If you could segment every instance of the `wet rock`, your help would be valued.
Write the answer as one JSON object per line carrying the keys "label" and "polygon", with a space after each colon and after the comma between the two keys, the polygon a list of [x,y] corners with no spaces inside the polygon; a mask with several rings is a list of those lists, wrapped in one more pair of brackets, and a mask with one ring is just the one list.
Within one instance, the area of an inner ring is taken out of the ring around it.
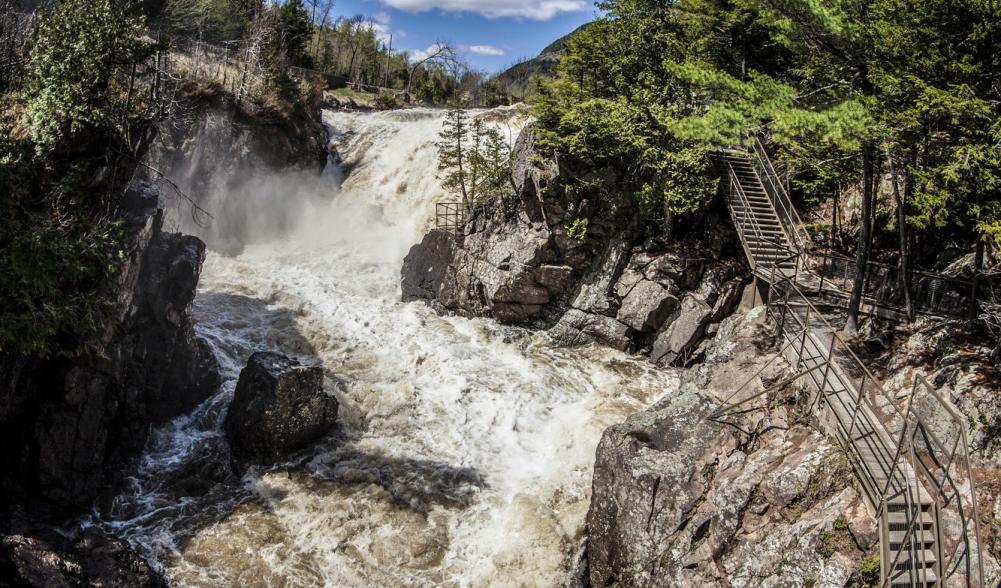
{"label": "wet rock", "polygon": [[225,428],[234,456],[256,460],[274,460],[302,448],[321,437],[333,428],[338,410],[337,400],[323,390],[323,369],[317,366],[304,366],[297,360],[273,353],[254,353],[241,374],[225,422]]}
{"label": "wet rock", "polygon": [[0,539],[0,585],[24,586],[42,588],[75,588],[85,586],[116,588],[167,588],[167,581],[147,563],[127,542],[106,534],[94,527],[84,531],[81,536],[67,548],[56,550],[47,541],[24,535],[10,535]]}
{"label": "wet rock", "polygon": [[234,476],[230,463],[229,445],[222,436],[212,436],[195,441],[184,461],[175,469],[164,473],[162,490],[177,498],[203,496],[217,484],[231,480]]}
{"label": "wet rock", "polygon": [[437,297],[452,258],[454,243],[454,237],[450,232],[434,230],[426,234],[421,243],[413,246],[405,259],[402,271],[401,288],[403,301],[408,302],[416,300],[432,300]]}
{"label": "wet rock", "polygon": [[594,342],[598,342],[623,351],[630,350],[633,342],[630,327],[613,318],[598,314],[589,313],[576,309],[570,309],[564,314],[559,323],[549,330],[550,337],[558,344],[569,346],[581,345]]}

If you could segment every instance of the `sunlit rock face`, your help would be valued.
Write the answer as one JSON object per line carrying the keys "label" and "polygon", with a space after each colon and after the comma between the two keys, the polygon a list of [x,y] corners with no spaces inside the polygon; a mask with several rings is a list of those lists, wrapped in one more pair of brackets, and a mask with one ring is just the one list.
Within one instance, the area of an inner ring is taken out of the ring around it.
{"label": "sunlit rock face", "polygon": [[[561,585],[583,538],[595,450],[604,429],[677,390],[677,374],[593,344],[571,349],[553,345],[548,336],[484,319],[440,315],[423,303],[401,303],[400,272],[404,256],[433,223],[434,203],[446,198],[436,177],[436,140],[444,119],[441,110],[415,109],[378,113],[327,112],[324,117],[340,169],[314,176],[294,206],[286,191],[275,190],[266,200],[248,200],[260,222],[276,220],[239,247],[240,254],[209,249],[193,310],[198,334],[209,340],[225,374],[221,392],[190,415],[154,431],[141,461],[129,475],[129,488],[100,512],[100,524],[118,529],[160,565],[173,583],[184,586],[522,585]],[[324,389],[335,391],[339,405],[337,430],[331,435],[275,464],[250,468],[240,476],[227,474],[230,455],[222,425],[240,373],[253,352],[278,352],[324,370]],[[492,124],[520,126],[515,108],[485,112]],[[266,213],[283,207],[294,211],[293,222]]]}
{"label": "sunlit rock face", "polygon": [[[587,520],[587,571],[592,586],[743,586],[774,585],[846,586],[866,552],[878,542],[874,518],[852,485],[852,474],[845,455],[803,420],[795,389],[782,390],[784,400],[769,415],[769,427],[761,427],[765,412],[752,410],[744,419],[719,418],[717,398],[748,398],[765,388],[765,382],[780,381],[788,366],[770,349],[761,306],[754,313],[725,320],[718,335],[707,345],[705,362],[687,372],[678,391],[606,431],[597,450],[592,498]],[[746,430],[760,432],[749,440]]]}

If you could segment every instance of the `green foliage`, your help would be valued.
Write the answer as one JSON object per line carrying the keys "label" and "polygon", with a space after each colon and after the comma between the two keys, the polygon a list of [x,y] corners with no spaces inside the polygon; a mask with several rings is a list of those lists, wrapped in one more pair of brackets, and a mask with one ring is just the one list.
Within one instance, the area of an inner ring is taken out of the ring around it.
{"label": "green foliage", "polygon": [[114,271],[120,232],[117,224],[93,213],[88,184],[93,174],[92,164],[86,161],[76,164],[54,181],[48,175],[49,171],[30,143],[9,138],[9,126],[0,136],[0,213],[0,314],[0,350],[29,354],[71,353],[77,351],[76,340],[92,328],[95,314],[104,305],[95,287],[98,282]]}
{"label": "green foliage", "polygon": [[463,109],[452,109],[446,115],[437,145],[438,153],[438,170],[444,174],[441,178],[443,187],[449,192],[459,195],[463,204],[469,207],[470,203],[468,190],[469,178],[468,154],[469,126],[468,117]]}
{"label": "green foliage", "polygon": [[856,569],[852,576],[850,577],[848,585],[853,588],[876,588],[881,586],[881,567],[880,558],[878,553],[871,553],[860,560]]}
{"label": "green foliage", "polygon": [[376,109],[383,110],[390,110],[398,107],[399,105],[393,93],[389,92],[380,92],[376,97],[374,103]]}
{"label": "green foliage", "polygon": [[511,147],[498,130],[487,126],[479,119],[469,120],[464,109],[448,110],[438,144],[439,170],[444,173],[441,179],[446,190],[459,196],[467,207],[513,192],[513,180],[511,176]]}
{"label": "green foliage", "polygon": [[48,153],[59,147],[101,134],[105,130],[126,123],[129,116],[125,83],[121,70],[122,64],[142,62],[154,52],[156,46],[140,39],[142,21],[132,16],[128,4],[115,0],[61,0],[51,9],[40,13],[33,39],[33,47],[28,67],[28,115],[32,138],[40,153]]}
{"label": "green foliage", "polygon": [[276,90],[281,97],[288,99],[295,99],[298,88],[289,74],[288,67],[310,67],[312,62],[308,47],[313,31],[309,13],[301,0],[288,0],[269,9],[264,18],[265,33],[261,45],[261,55],[270,85]]}
{"label": "green foliage", "polygon": [[241,38],[248,32],[256,15],[260,10],[261,4],[254,0],[169,0],[163,10],[162,23],[171,30],[212,43],[226,42]]}
{"label": "green foliage", "polygon": [[766,131],[777,153],[776,166],[787,175],[796,195],[815,203],[850,190],[859,191],[862,144],[873,141],[885,171],[897,170],[907,224],[934,249],[943,229],[960,240],[984,234],[1001,244],[1001,92],[994,81],[1001,64],[1001,40],[991,25],[1001,19],[1001,4],[969,1],[907,0],[607,0],[598,4],[606,16],[570,37],[555,80],[540,82],[533,95],[542,147],[567,153],[589,164],[624,171],[625,188],[637,196],[646,215],[656,219],[660,211],[684,212],[702,209],[714,194],[715,182],[704,156],[708,151],[738,145],[751,133]]}
{"label": "green foliage", "polygon": [[564,224],[564,228],[568,237],[581,241],[585,240],[587,236],[589,225],[589,218],[574,218]]}
{"label": "green foliage", "polygon": [[142,135],[159,108],[134,72],[161,47],[142,39],[142,21],[133,17],[130,5],[114,0],[62,0],[41,13],[35,30],[23,94],[0,95],[0,325],[0,350],[41,356],[79,353],[98,315],[109,310],[111,297],[98,289],[121,266],[121,227],[113,218],[115,204],[109,184],[119,173],[114,156],[134,148],[129,137]]}

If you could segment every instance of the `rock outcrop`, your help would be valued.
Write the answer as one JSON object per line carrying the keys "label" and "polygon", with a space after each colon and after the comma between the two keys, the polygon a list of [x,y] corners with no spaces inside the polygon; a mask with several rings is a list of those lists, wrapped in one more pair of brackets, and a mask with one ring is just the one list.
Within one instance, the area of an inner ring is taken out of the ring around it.
{"label": "rock outcrop", "polygon": [[217,391],[221,381],[214,355],[195,333],[188,314],[206,251],[199,239],[163,232],[163,213],[155,188],[139,184],[128,191],[121,205],[126,238],[123,263],[113,280],[101,287],[110,303],[97,311],[95,333],[81,343],[82,354],[75,357],[40,358],[3,355],[0,359],[0,438],[6,450],[0,458],[3,480],[0,494],[38,498],[59,510],[81,507],[91,503],[108,481],[114,467],[143,448],[150,424],[164,421],[189,410]]}
{"label": "rock outcrop", "polygon": [[239,458],[255,460],[275,460],[307,445],[330,431],[335,423],[339,404],[335,397],[326,393],[323,388],[323,369],[317,366],[304,366],[296,360],[274,353],[253,354],[241,374],[225,422],[225,429],[230,442],[233,455]]}
{"label": "rock outcrop", "polygon": [[76,541],[60,549],[55,549],[49,542],[29,536],[16,534],[0,537],[0,586],[11,586],[37,588],[75,588],[85,586],[98,586],[110,588],[164,588],[168,586],[166,580],[123,540],[107,535],[94,527],[84,531]]}
{"label": "rock outcrop", "polygon": [[760,309],[748,316],[725,320],[717,337],[703,349],[707,362],[687,372],[681,389],[654,406],[605,431],[598,449],[588,520],[587,559],[591,586],[757,586],[766,577],[771,585],[805,585],[842,586],[857,573],[864,556],[877,542],[874,522],[851,484],[851,475],[843,454],[794,415],[793,404],[781,405],[770,421],[781,425],[761,430],[751,439],[722,419],[711,418],[719,406],[715,399],[734,392],[753,374],[763,368],[762,376],[742,394],[749,395],[778,378],[786,366],[773,353],[762,349],[767,336],[762,330]]}
{"label": "rock outcrop", "polygon": [[461,233],[432,230],[407,256],[402,271],[403,300],[426,300],[450,312],[493,317],[502,322],[547,329],[557,342],[570,345],[598,342],[628,351],[654,353],[652,359],[661,365],[683,364],[694,359],[693,352],[705,331],[735,309],[747,275],[733,230],[713,212],[692,221],[686,230],[678,230],[673,240],[646,239],[635,200],[627,193],[605,193],[590,187],[596,185],[615,186],[624,181],[610,172],[579,169],[571,161],[560,159],[540,164],[534,149],[534,134],[528,129],[518,138],[513,172],[517,191],[504,201],[496,201],[476,210]]}

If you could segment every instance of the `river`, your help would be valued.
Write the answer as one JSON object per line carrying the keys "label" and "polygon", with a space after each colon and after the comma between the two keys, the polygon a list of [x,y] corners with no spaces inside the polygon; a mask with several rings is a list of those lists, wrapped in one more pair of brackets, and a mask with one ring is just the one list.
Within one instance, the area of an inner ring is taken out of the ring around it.
{"label": "river", "polygon": [[[445,197],[436,178],[435,140],[442,123],[442,111],[416,109],[379,113],[326,112],[323,116],[339,158],[321,179],[268,182],[266,192],[246,199],[246,213],[264,224],[280,217],[280,228],[260,232],[235,256],[209,252],[193,310],[197,331],[210,342],[224,369],[225,386],[197,411],[155,431],[124,492],[105,509],[99,520],[141,548],[178,586],[561,586],[578,551],[588,505],[594,452],[603,430],[677,388],[677,374],[596,345],[570,349],[553,346],[544,333],[502,326],[491,320],[440,316],[422,303],[400,303],[399,275],[403,257],[429,226],[435,202]],[[241,477],[226,478],[221,424],[237,378],[250,353],[260,350],[279,351],[322,364],[342,406],[338,432],[285,464],[250,469]],[[504,125],[510,111],[478,113]],[[200,485],[174,483],[193,474]],[[504,126],[516,133],[516,119]]]}

